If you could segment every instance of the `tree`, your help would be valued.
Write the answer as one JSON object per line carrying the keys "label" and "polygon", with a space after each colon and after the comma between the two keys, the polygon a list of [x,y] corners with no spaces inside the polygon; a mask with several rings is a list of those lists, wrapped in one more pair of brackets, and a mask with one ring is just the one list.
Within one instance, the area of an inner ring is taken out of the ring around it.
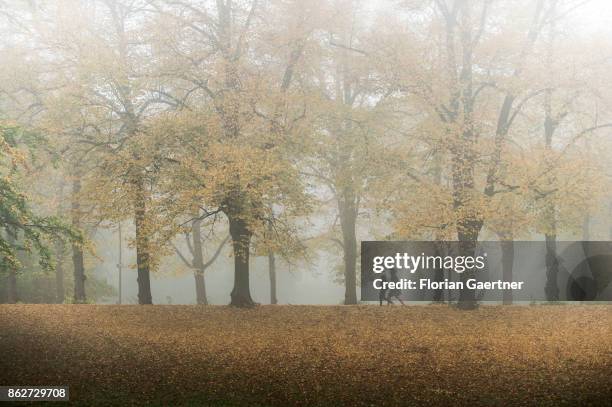
{"label": "tree", "polygon": [[[88,3],[76,2],[63,3],[55,10],[58,17],[43,34],[45,43],[54,56],[50,63],[57,67],[56,83],[59,90],[53,93],[54,109],[67,109],[71,114],[71,126],[64,125],[60,132],[65,134],[67,148],[73,150],[74,170],[72,217],[76,227],[81,224],[83,213],[81,207],[85,202],[90,209],[88,216],[101,220],[120,221],[128,212],[136,225],[134,243],[137,254],[139,304],[151,304],[150,272],[157,262],[153,245],[155,203],[152,196],[157,171],[160,165],[154,143],[150,143],[143,129],[149,117],[161,109],[174,106],[174,102],[165,98],[163,84],[151,75],[156,56],[143,45],[142,36],[148,20],[140,17],[146,8],[147,2],[101,1]],[[74,250],[73,260],[79,284],[75,286],[77,297],[82,296],[82,252]],[[64,28],[58,31],[53,24],[62,24]]]}
{"label": "tree", "polygon": [[16,290],[16,273],[22,267],[17,255],[19,251],[36,254],[39,259],[40,266],[45,270],[53,270],[53,264],[51,251],[48,246],[49,239],[60,240],[70,239],[76,242],[81,240],[80,234],[64,224],[58,218],[40,216],[36,215],[31,208],[26,196],[20,189],[17,182],[18,176],[18,171],[23,171],[27,164],[28,150],[19,149],[18,145],[32,145],[41,141],[41,136],[28,132],[13,124],[3,122],[0,126],[0,198],[0,246],[0,269],[8,274],[8,302],[16,302],[18,298]]}
{"label": "tree", "polygon": [[316,182],[329,190],[336,210],[339,224],[339,239],[333,236],[334,241],[340,246],[343,254],[343,279],[345,287],[344,305],[357,304],[357,275],[356,270],[358,253],[357,234],[358,218],[366,211],[365,202],[373,180],[381,176],[389,166],[385,158],[387,154],[381,142],[384,132],[383,123],[390,124],[391,119],[386,102],[389,95],[387,84],[382,82],[375,72],[374,56],[375,44],[368,32],[361,15],[364,11],[354,2],[333,2],[330,12],[335,18],[325,21],[326,34],[319,45],[317,65],[308,83],[317,94],[313,133],[308,150],[310,154],[304,164],[304,172]]}
{"label": "tree", "polygon": [[[511,127],[528,100],[542,92],[528,88],[522,80],[527,63],[544,24],[550,16],[542,0],[524,9],[531,13],[524,40],[501,51],[496,51],[500,58],[489,54],[492,44],[505,44],[501,36],[510,35],[505,29],[516,29],[516,24],[502,24],[511,22],[514,8],[498,5],[496,17],[500,23],[495,28],[489,23],[494,6],[493,2],[435,1],[430,8],[428,2],[423,3],[422,14],[414,13],[425,18],[414,21],[417,28],[434,32],[435,43],[419,43],[421,39],[418,32],[405,33],[413,43],[396,45],[414,52],[407,55],[419,55],[417,60],[400,60],[399,69],[409,68],[407,72],[395,71],[397,87],[406,97],[407,102],[420,107],[423,115],[418,129],[423,129],[430,139],[425,142],[425,149],[415,148],[427,157],[437,157],[435,166],[444,165],[442,175],[448,182],[432,184],[431,177],[412,172],[411,176],[419,189],[425,189],[438,203],[423,210],[437,211],[424,228],[438,230],[440,235],[454,235],[460,243],[460,250],[465,255],[473,255],[479,235],[485,223],[491,199],[496,195],[513,192],[500,187],[499,181],[507,162],[506,152]],[[459,306],[472,309],[476,304],[474,290],[461,290]],[[473,277],[471,271],[461,274],[462,282]],[[431,65],[422,66],[419,61],[431,61]]]}
{"label": "tree", "polygon": [[201,233],[201,220],[198,213],[191,224],[191,235],[185,232],[185,241],[188,249],[191,256],[192,260],[188,260],[178,247],[174,246],[175,251],[186,266],[193,269],[194,275],[196,294],[196,304],[207,305],[208,303],[206,291],[205,276],[206,271],[216,260],[221,253],[230,236],[225,237],[218,245],[211,257],[204,263],[203,244]]}
{"label": "tree", "polygon": [[[297,93],[290,88],[309,32],[306,27],[300,27],[303,16],[299,14],[292,32],[282,38],[270,38],[282,47],[272,53],[266,40],[266,8],[256,0],[245,4],[219,1],[214,4],[195,5],[180,1],[169,4],[154,2],[161,21],[165,21],[175,35],[168,37],[165,32],[157,44],[167,57],[162,64],[163,74],[176,80],[172,98],[199,116],[187,133],[196,147],[197,157],[179,146],[172,159],[177,164],[176,173],[184,179],[187,172],[188,187],[182,194],[182,200],[206,209],[205,214],[223,213],[227,217],[234,255],[234,288],[231,294],[231,306],[254,306],[249,287],[249,257],[253,235],[261,234],[270,218],[269,208],[274,204],[280,204],[289,212],[303,212],[307,203],[300,180],[291,161],[291,145],[285,142],[288,136],[297,132],[297,123],[304,114],[300,105],[294,106],[289,102]],[[300,2],[288,2],[289,7],[300,12]],[[265,59],[273,61],[262,68],[260,62]],[[270,7],[283,6],[285,2],[271,3]],[[180,121],[194,114],[183,112]]]}

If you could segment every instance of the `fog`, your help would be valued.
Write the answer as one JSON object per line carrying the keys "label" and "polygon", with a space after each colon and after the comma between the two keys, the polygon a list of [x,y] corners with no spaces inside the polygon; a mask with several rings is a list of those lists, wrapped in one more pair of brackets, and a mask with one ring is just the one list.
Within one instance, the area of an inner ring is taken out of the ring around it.
{"label": "fog", "polygon": [[[344,287],[336,281],[338,275],[332,271],[338,267],[341,258],[323,255],[317,257],[310,263],[289,264],[285,261],[277,261],[278,304],[321,304],[338,305],[343,303]],[[173,264],[165,264],[153,276],[151,284],[154,304],[196,304],[193,272],[175,260]],[[96,233],[97,260],[93,272],[96,277],[103,279],[117,290],[117,296],[101,298],[100,303],[117,303],[119,283],[118,258],[118,237],[117,228]],[[210,304],[219,305],[227,305],[233,285],[233,259],[231,255],[230,244],[226,244],[222,253],[206,272],[207,296]],[[122,304],[138,304],[138,286],[136,280],[137,274],[134,266],[136,262],[136,254],[134,249],[128,247],[127,237],[123,243],[122,296]],[[270,287],[267,257],[253,257],[251,263],[251,285],[253,300],[264,305],[270,303]],[[124,238],[129,235],[128,227],[123,225],[122,233]]]}
{"label": "fog", "polygon": [[[0,239],[3,301],[188,304],[205,303],[241,306],[271,303],[275,285],[279,304],[358,304],[361,241],[467,241],[466,251],[475,250],[475,241],[546,241],[548,261],[542,278],[554,302],[559,269],[555,244],[565,240],[610,240],[612,231],[612,169],[609,158],[612,151],[612,3],[602,0],[410,1],[281,0],[264,1],[66,0],[1,2],[0,151]],[[218,246],[227,235],[228,241],[212,261]]]}

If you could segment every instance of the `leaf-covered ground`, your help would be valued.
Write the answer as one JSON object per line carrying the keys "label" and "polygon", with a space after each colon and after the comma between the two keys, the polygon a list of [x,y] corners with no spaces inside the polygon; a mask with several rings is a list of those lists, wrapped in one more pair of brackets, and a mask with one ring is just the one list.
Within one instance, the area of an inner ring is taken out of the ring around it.
{"label": "leaf-covered ground", "polygon": [[0,385],[70,385],[72,405],[101,405],[217,406],[364,405],[612,405],[612,306],[560,306],[482,307],[475,311],[460,311],[446,306],[392,307],[262,306],[249,310],[212,306],[0,305]]}

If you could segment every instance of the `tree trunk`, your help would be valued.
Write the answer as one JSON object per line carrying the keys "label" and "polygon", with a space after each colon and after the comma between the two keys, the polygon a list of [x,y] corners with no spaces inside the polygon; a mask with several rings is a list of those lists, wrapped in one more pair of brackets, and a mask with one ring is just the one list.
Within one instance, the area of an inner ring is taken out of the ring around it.
{"label": "tree trunk", "polygon": [[16,303],[18,300],[17,294],[16,271],[13,267],[8,270],[7,281],[7,303],[12,304]]}
{"label": "tree trunk", "polygon": [[123,300],[123,259],[123,246],[122,227],[120,221],[118,224],[118,239],[119,243],[118,248],[118,262],[117,266],[118,270],[118,304],[121,305]]}
{"label": "tree trunk", "polygon": [[545,234],[546,250],[546,278],[545,293],[548,301],[559,301],[558,275],[559,266],[556,251],[556,233]]}
{"label": "tree trunk", "polygon": [[344,262],[345,294],[344,305],[350,305],[357,304],[357,292],[356,269],[357,251],[356,228],[357,210],[355,202],[355,195],[350,187],[345,187],[342,193],[342,198],[339,202],[340,221],[341,225],[343,242]]}
{"label": "tree trunk", "polygon": [[249,279],[249,253],[252,234],[244,220],[232,216],[228,216],[234,256],[234,269],[235,273],[233,289],[231,293],[231,301],[229,305],[239,307],[252,307],[256,305],[251,297]]}
{"label": "tree trunk", "polygon": [[150,257],[148,243],[148,234],[146,230],[146,192],[142,178],[139,176],[135,181],[136,192],[135,201],[135,220],[136,242],[137,268],[138,296],[139,304],[152,304],[152,297],[150,281]]}
{"label": "tree trunk", "polygon": [[[468,128],[463,136],[462,145],[453,157],[453,188],[454,210],[462,214],[457,221],[457,232],[459,243],[459,251],[461,256],[475,256],[475,252],[478,238],[483,222],[473,205],[474,173],[475,160],[474,155],[473,136]],[[467,280],[475,278],[475,269],[462,272],[459,278],[464,288],[459,292],[458,308],[463,309],[473,309],[477,308],[476,293],[474,289],[467,288]]]}
{"label": "tree trunk", "polygon": [[[433,156],[433,177],[436,185],[441,186],[442,184],[442,155],[440,152],[436,152]],[[435,237],[436,255],[440,255],[443,256],[445,249],[442,244],[443,239],[440,233],[436,232]],[[444,303],[444,288],[434,290],[433,298],[433,302],[440,303]],[[440,267],[436,267],[434,271],[434,280],[441,283],[444,279],[444,269],[441,264]]]}
{"label": "tree trunk", "polygon": [[197,269],[194,272],[194,277],[196,292],[196,303],[200,305],[208,305],[207,298],[205,282],[204,273]]}
{"label": "tree trunk", "polygon": [[[504,282],[512,282],[513,278],[514,249],[514,242],[512,236],[501,236],[502,240],[500,241],[502,253],[502,278]],[[513,303],[513,299],[512,290],[503,290],[503,305],[510,305]]]}
{"label": "tree trunk", "polygon": [[[547,226],[547,230],[545,234],[546,250],[546,277],[545,294],[548,301],[556,301],[559,299],[558,276],[558,260],[556,252],[556,242],[557,238],[556,231],[556,206],[550,195],[546,204],[545,214]],[[552,108],[552,97],[553,87],[552,85],[545,90],[544,107],[545,112],[544,127],[544,134],[545,148],[547,152],[552,152],[552,141],[554,133],[558,125],[558,121],[553,117]],[[546,54],[545,67],[549,73],[549,77],[552,77],[553,59],[553,46],[555,38],[555,27],[553,19],[550,25],[549,35],[546,45]],[[547,156],[547,167],[552,168],[556,163],[551,160],[550,156]],[[555,15],[555,3],[553,2],[551,8],[551,16]],[[554,176],[550,175],[550,184],[554,184]]]}
{"label": "tree trunk", "polygon": [[583,241],[589,241],[590,239],[590,221],[591,219],[589,214],[588,213],[584,216],[583,221]]}
{"label": "tree trunk", "polygon": [[[444,303],[444,288],[435,289],[433,295],[433,302],[440,303]],[[436,267],[434,271],[434,280],[437,282],[442,282],[444,279],[444,269],[440,264],[440,267]],[[441,245],[439,239],[437,239],[436,246],[436,250],[435,255],[443,256]]]}
{"label": "tree trunk", "polygon": [[[17,297],[17,270],[11,266],[7,271],[6,280],[6,304],[15,304],[19,300]],[[7,241],[10,246],[15,246],[15,236],[11,232],[7,231],[6,235],[7,237]]]}
{"label": "tree trunk", "polygon": [[608,235],[608,240],[611,240],[612,242],[612,222],[610,222],[612,219],[612,200],[609,204],[609,215],[608,220],[609,218]]}
{"label": "tree trunk", "polygon": [[[457,26],[460,30],[461,55],[462,60],[456,97],[461,99],[462,115],[453,114],[453,121],[460,116],[461,131],[457,145],[451,148],[452,158],[453,198],[455,211],[462,214],[456,223],[459,243],[459,250],[462,256],[474,256],[476,248],[478,236],[483,224],[481,217],[477,212],[473,197],[475,182],[474,172],[477,160],[473,113],[474,108],[473,87],[473,59],[474,43],[472,37],[472,22],[470,5],[466,2],[459,2],[461,21]],[[467,288],[460,290],[458,307],[462,309],[473,309],[477,307],[476,294],[475,290]],[[461,273],[460,278],[465,287],[468,279],[475,278],[475,272],[472,268]]]}
{"label": "tree trunk", "polygon": [[[7,281],[6,302],[10,304],[14,304],[18,301],[17,288],[17,270],[13,267],[8,268]],[[14,246],[15,242],[15,237],[9,232],[7,232],[7,241],[9,245]]]}
{"label": "tree trunk", "polygon": [[57,257],[55,273],[56,287],[56,303],[60,304],[64,302],[65,298],[64,275],[64,257],[65,245],[63,241],[59,240],[56,245],[56,255]]}
{"label": "tree trunk", "polygon": [[[83,248],[81,244],[73,242],[72,247],[73,273],[74,279],[74,303],[86,303],[85,281],[86,279],[85,272]],[[76,229],[81,229],[81,211],[78,194],[80,193],[81,187],[81,182],[80,178],[76,177],[73,182],[71,211],[72,221],[72,226]]]}
{"label": "tree trunk", "polygon": [[197,304],[206,305],[208,304],[206,290],[204,273],[205,269],[202,252],[201,227],[201,220],[195,219],[192,225],[193,247],[193,260],[194,274],[196,293],[196,300]]}
{"label": "tree trunk", "polygon": [[[556,205],[549,196],[550,201],[546,203],[544,214],[547,226],[547,230],[545,234],[546,250],[546,278],[545,293],[548,301],[559,301],[558,274],[559,267],[556,250],[557,231],[556,224]],[[552,152],[552,139],[557,125],[552,116],[551,104],[552,90],[547,90],[545,94],[545,121],[544,125],[545,135],[545,149]],[[555,165],[553,161],[546,164],[551,167]],[[551,175],[550,183],[553,184],[554,180]]]}
{"label": "tree trunk", "polygon": [[277,292],[276,275],[276,271],[275,254],[271,249],[268,253],[269,278],[270,280],[270,303],[274,305],[277,304]]}
{"label": "tree trunk", "polygon": [[[457,303],[458,308],[468,310],[477,308],[476,294],[475,289],[471,289],[467,288],[467,280],[476,278],[474,269],[467,269],[462,273],[460,275],[460,280],[463,284],[464,288],[460,290],[458,304]],[[479,227],[477,232],[474,227],[463,232],[459,232],[459,251],[461,256],[475,256]]]}

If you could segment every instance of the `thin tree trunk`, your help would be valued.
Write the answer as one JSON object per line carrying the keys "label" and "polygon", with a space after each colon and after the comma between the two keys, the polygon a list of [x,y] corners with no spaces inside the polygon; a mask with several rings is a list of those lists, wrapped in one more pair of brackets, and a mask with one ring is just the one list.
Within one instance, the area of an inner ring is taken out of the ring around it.
{"label": "thin tree trunk", "polygon": [[[85,281],[86,279],[85,272],[83,248],[81,244],[73,242],[72,247],[73,273],[74,279],[74,303],[86,303]],[[73,182],[71,211],[72,221],[72,226],[76,229],[81,229],[81,209],[78,195],[81,189],[81,182],[80,178],[76,177]]]}
{"label": "thin tree trunk", "polygon": [[[66,247],[65,242],[61,239],[57,239],[55,244],[56,260],[55,276],[56,290],[56,303],[62,304],[65,300],[64,271],[65,251]],[[59,204],[57,213],[58,217],[62,217],[64,214],[62,202],[64,202],[65,194],[64,195],[65,183],[63,179],[58,186],[58,192]]]}
{"label": "thin tree trunk", "polygon": [[235,273],[234,280],[234,287],[231,293],[231,300],[230,305],[238,307],[252,307],[256,305],[252,298],[250,293],[249,272],[249,251],[252,234],[244,220],[229,215],[230,236],[231,234],[234,257],[234,269]]}
{"label": "thin tree trunk", "polygon": [[[438,152],[436,152],[433,157],[433,177],[436,185],[441,186],[442,184],[442,155]],[[436,254],[443,256],[443,252],[445,249],[442,245],[442,238],[439,232],[436,232],[435,237]],[[440,303],[444,303],[444,288],[434,290],[433,302]],[[444,279],[444,269],[441,264],[440,267],[436,267],[434,271],[434,280],[441,283]]]}
{"label": "thin tree trunk", "polygon": [[65,298],[64,275],[64,259],[65,245],[63,241],[59,240],[56,245],[56,257],[57,257],[55,273],[56,289],[56,303],[60,304],[64,302]]}
{"label": "thin tree trunk", "polygon": [[268,253],[269,278],[270,280],[270,303],[274,305],[278,303],[277,298],[276,268],[275,255],[271,249]]}
{"label": "thin tree trunk", "polygon": [[123,275],[123,247],[122,226],[120,222],[118,224],[118,239],[119,243],[118,248],[118,262],[117,266],[118,270],[118,304],[121,305],[123,300],[123,283],[122,279]]}
{"label": "thin tree trunk", "polygon": [[[545,294],[548,301],[559,301],[558,275],[559,267],[556,249],[557,234],[556,221],[556,204],[551,201],[546,203],[544,215],[545,216],[548,230],[545,234],[546,252],[546,277]],[[552,138],[555,127],[551,116],[550,105],[550,92],[547,90],[546,101],[545,138],[546,144],[546,149],[550,151],[552,148]],[[554,165],[554,163],[548,163],[548,165]]]}
{"label": "thin tree trunk", "polygon": [[[7,289],[6,293],[7,295],[6,302],[10,304],[14,304],[18,301],[17,286],[17,270],[11,266],[8,270],[7,279]],[[7,232],[7,240],[8,244],[14,246],[15,242],[15,237],[9,232]]]}
{"label": "thin tree trunk", "polygon": [[612,200],[609,204],[609,220],[608,235],[608,239],[612,241]]}
{"label": "thin tree trunk", "polygon": [[[501,236],[502,238],[501,243],[500,241],[502,252],[502,278],[504,282],[512,282],[513,278],[514,250],[514,242],[512,236]],[[503,305],[510,305],[513,303],[513,299],[512,290],[503,290]]]}
{"label": "thin tree trunk", "polygon": [[202,251],[201,228],[201,220],[195,219],[192,225],[193,247],[193,259],[194,275],[196,291],[196,300],[197,304],[206,305],[208,304],[206,291],[204,271],[205,273]]}
{"label": "thin tree trunk", "polygon": [[[544,214],[547,226],[547,230],[545,234],[546,250],[546,278],[545,293],[548,301],[559,301],[558,275],[559,267],[556,250],[557,233],[556,222],[556,205],[552,200],[546,203]],[[556,126],[552,116],[551,105],[552,90],[547,90],[545,94],[545,149],[552,152],[552,139]],[[549,167],[556,164],[548,162]],[[551,183],[555,180],[551,179]]]}
{"label": "thin tree trunk", "polygon": [[356,228],[357,210],[355,202],[355,196],[353,190],[347,186],[342,193],[342,198],[339,203],[340,221],[341,225],[343,242],[344,262],[345,294],[344,305],[350,305],[357,304],[357,292],[356,269],[357,251]]}
{"label": "thin tree trunk", "polygon": [[[51,301],[47,295],[47,289],[46,291],[42,284],[41,278],[37,276],[33,276],[31,283],[31,296],[29,302],[38,304],[47,303],[51,303]],[[31,268],[33,264],[28,264],[30,265],[26,265],[26,269]]]}
{"label": "thin tree trunk", "polygon": [[8,270],[7,281],[7,303],[12,304],[16,303],[18,300],[17,292],[16,271],[13,267]]}
{"label": "thin tree trunk", "polygon": [[590,239],[590,224],[591,218],[589,214],[588,213],[584,216],[583,221],[583,229],[582,227],[583,233],[583,241],[589,241]]}
{"label": "thin tree trunk", "polygon": [[[551,200],[546,203],[545,214],[547,226],[547,230],[545,234],[546,250],[546,278],[545,293],[548,301],[556,301],[559,299],[558,276],[559,265],[556,250],[557,233],[556,222],[556,206],[551,196]],[[553,116],[552,109],[552,85],[545,90],[544,107],[545,112],[544,129],[544,134],[545,148],[548,153],[552,152],[552,141],[554,133],[558,124]],[[546,46],[546,67],[550,77],[552,75],[553,61],[553,46],[555,34],[554,18],[550,25],[550,30],[548,40]],[[550,161],[550,153],[547,157],[547,164],[550,168],[556,164]],[[550,16],[554,15],[555,4],[553,2]],[[555,178],[550,178],[551,185]]]}
{"label": "thin tree trunk", "polygon": [[[435,289],[433,295],[433,302],[440,303],[444,303],[444,288]],[[440,264],[440,267],[436,267],[434,271],[434,280],[437,282],[442,282],[444,279],[444,269]],[[439,240],[437,240],[436,245],[436,250],[435,255],[443,256],[441,244]]]}
{"label": "thin tree trunk", "polygon": [[136,188],[135,207],[136,254],[137,256],[137,268],[138,296],[139,304],[152,304],[152,297],[150,279],[150,257],[148,243],[148,234],[146,230],[146,193],[143,181],[141,177],[138,176],[134,184]]}

